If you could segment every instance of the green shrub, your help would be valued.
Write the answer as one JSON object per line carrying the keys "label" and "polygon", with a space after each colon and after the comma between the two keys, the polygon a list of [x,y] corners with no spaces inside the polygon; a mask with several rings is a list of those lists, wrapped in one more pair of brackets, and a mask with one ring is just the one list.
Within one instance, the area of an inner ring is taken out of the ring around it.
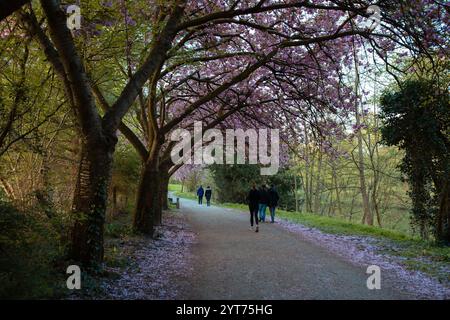
{"label": "green shrub", "polygon": [[129,225],[118,222],[112,222],[105,225],[105,236],[113,238],[122,238],[127,235],[131,234],[131,226]]}
{"label": "green shrub", "polygon": [[59,233],[54,230],[55,222],[34,212],[22,212],[9,203],[0,200],[0,299],[26,299],[54,297],[60,293],[63,285],[65,284],[63,271],[56,271],[58,262],[63,255],[64,248],[61,244]]}

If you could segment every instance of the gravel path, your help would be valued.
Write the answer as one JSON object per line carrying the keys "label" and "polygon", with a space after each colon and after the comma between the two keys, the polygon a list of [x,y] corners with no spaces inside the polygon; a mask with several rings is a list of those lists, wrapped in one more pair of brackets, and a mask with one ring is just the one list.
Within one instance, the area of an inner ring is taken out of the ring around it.
{"label": "gravel path", "polygon": [[404,290],[398,291],[395,283],[391,281],[392,277],[385,277],[384,273],[390,271],[382,269],[381,290],[368,290],[366,286],[367,276],[366,271],[367,265],[357,265],[323,247],[286,230],[281,224],[261,224],[259,234],[249,230],[249,215],[235,210],[213,207],[199,206],[194,200],[181,199],[181,211],[187,215],[190,226],[197,235],[197,241],[192,248],[192,262],[193,272],[189,279],[181,280],[181,290],[177,298],[198,299],[414,299],[418,297]]}
{"label": "gravel path", "polygon": [[102,285],[102,294],[93,298],[100,299],[128,300],[132,299],[143,300],[161,300],[176,299],[181,284],[191,273],[191,246],[196,241],[194,233],[190,231],[184,216],[180,214],[166,213],[163,219],[163,225],[156,228],[157,239],[152,239],[140,236],[125,240],[121,246],[122,253],[132,261],[125,269],[108,267],[107,270],[116,274],[116,278],[105,280]]}
{"label": "gravel path", "polygon": [[[406,268],[405,263],[406,258],[402,256],[389,254],[386,252],[393,251],[398,251],[398,244],[385,238],[375,238],[367,236],[346,235],[330,234],[322,232],[315,228],[311,228],[284,220],[279,220],[279,225],[289,231],[294,233],[304,241],[308,241],[318,245],[354,264],[359,266],[376,265],[380,267],[383,273],[384,281],[388,281],[394,287],[403,292],[410,292],[412,297],[419,299],[450,299],[450,282],[444,277],[450,275],[450,265],[445,265],[441,266],[439,271],[442,278],[440,281],[435,277],[431,277],[423,272]],[[432,264],[437,263],[424,256],[419,258],[423,263]]]}
{"label": "gravel path", "polygon": [[[74,299],[210,299],[224,300],[245,299],[450,299],[450,288],[420,272],[406,270],[399,261],[400,257],[383,254],[378,248],[386,246],[378,240],[368,237],[337,235],[323,233],[319,230],[282,220],[275,224],[260,224],[260,233],[249,231],[249,214],[236,210],[217,207],[200,206],[193,200],[181,199],[181,210],[175,213],[166,213],[161,227],[157,228],[158,239],[154,240],[143,237],[135,237],[124,241],[116,240],[122,255],[132,262],[125,268],[107,268],[117,276],[103,281],[101,293],[70,297]],[[366,268],[370,265],[378,265],[381,269],[381,290],[369,290],[366,286],[367,277]]]}

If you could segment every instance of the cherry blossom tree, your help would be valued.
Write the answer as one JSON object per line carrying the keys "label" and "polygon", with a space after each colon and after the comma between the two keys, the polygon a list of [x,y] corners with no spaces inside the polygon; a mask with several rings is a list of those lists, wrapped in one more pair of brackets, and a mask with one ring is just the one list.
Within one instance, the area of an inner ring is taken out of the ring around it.
{"label": "cherry blossom tree", "polygon": [[[370,15],[367,11],[371,1],[222,0],[174,1],[108,1],[83,3],[89,10],[83,11],[83,29],[71,32],[67,27],[63,3],[58,0],[40,0],[40,6],[28,6],[20,12],[20,18],[41,47],[65,88],[67,99],[78,120],[81,142],[80,163],[73,207],[76,222],[72,234],[71,257],[88,264],[101,262],[103,257],[103,229],[107,194],[118,129],[122,132],[138,151],[144,163],[137,200],[134,226],[136,230],[152,234],[154,220],[160,213],[162,185],[167,185],[168,178],[176,169],[169,160],[172,146],[168,138],[174,129],[191,127],[195,120],[202,120],[212,129],[233,116],[236,126],[245,125],[242,115],[256,123],[271,123],[275,115],[293,120],[311,111],[324,112],[324,106],[335,112],[345,111],[351,103],[351,97],[347,96],[341,78],[352,61],[350,53],[356,37],[372,46],[375,53],[388,64],[387,54],[401,46],[415,53],[427,53],[430,49],[442,52],[447,48],[445,33],[448,14],[438,1],[381,1],[377,3],[382,13],[380,31],[362,26]],[[424,13],[419,10],[422,4],[430,8]],[[97,62],[103,58],[112,63]]]}

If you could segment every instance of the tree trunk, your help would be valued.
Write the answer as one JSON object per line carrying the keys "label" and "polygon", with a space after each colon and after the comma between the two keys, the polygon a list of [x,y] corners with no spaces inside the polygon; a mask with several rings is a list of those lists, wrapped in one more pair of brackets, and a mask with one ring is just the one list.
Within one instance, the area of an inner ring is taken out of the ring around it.
{"label": "tree trunk", "polygon": [[168,188],[169,178],[169,174],[164,172],[162,175],[161,184],[161,204],[162,210],[167,210],[169,209],[168,202]]}
{"label": "tree trunk", "polygon": [[353,44],[353,51],[355,71],[355,93],[356,97],[355,102],[355,112],[356,124],[358,132],[357,134],[358,146],[358,158],[357,165],[359,173],[360,187],[361,194],[362,198],[363,207],[363,211],[362,224],[366,223],[369,225],[373,225],[373,214],[370,209],[369,198],[367,191],[365,176],[365,169],[363,147],[363,140],[361,126],[361,116],[359,112],[359,96],[360,78],[358,62],[355,46]]}
{"label": "tree trunk", "polygon": [[101,145],[93,146],[89,146],[84,143],[81,150],[80,161],[72,209],[75,218],[75,222],[72,231],[72,240],[70,254],[71,258],[88,266],[93,266],[102,262],[104,253],[103,246],[103,237],[105,216],[107,205],[108,187],[111,175],[114,147],[107,148]]}
{"label": "tree trunk", "polygon": [[160,165],[159,172],[159,176],[158,197],[159,201],[155,210],[155,214],[154,221],[155,225],[162,225],[162,210],[168,210],[168,185],[170,176],[169,173],[171,162],[165,162]]}
{"label": "tree trunk", "polygon": [[313,211],[312,206],[312,192],[313,194],[312,186],[313,176],[314,158],[314,154],[309,152],[309,138],[307,128],[305,120],[303,124],[304,125],[305,147],[305,177],[304,190],[305,196],[306,212],[310,213]]}
{"label": "tree trunk", "polygon": [[340,217],[343,217],[341,205],[340,191],[338,182],[337,177],[336,168],[334,164],[332,167],[332,169],[333,179],[335,188],[338,213]]}
{"label": "tree trunk", "polygon": [[313,212],[317,214],[319,214],[319,213],[321,206],[322,185],[322,178],[321,173],[322,175],[323,156],[321,152],[319,150],[318,168],[316,180],[316,184],[314,194],[314,207]]}
{"label": "tree trunk", "polygon": [[154,220],[161,202],[160,199],[160,177],[158,168],[153,161],[143,166],[141,177],[138,188],[133,226],[135,231],[143,233],[152,236],[154,231]]}
{"label": "tree trunk", "polygon": [[450,192],[449,181],[447,180],[444,186],[440,196],[440,200],[436,231],[436,240],[450,246]]}
{"label": "tree trunk", "polygon": [[296,213],[299,212],[298,207],[298,199],[297,188],[298,190],[297,181],[297,176],[295,172],[294,175],[294,190],[295,206],[295,211]]}
{"label": "tree trunk", "polygon": [[424,173],[421,169],[420,162],[419,163],[417,152],[413,152],[410,156],[412,160],[412,171],[413,176],[411,179],[412,183],[411,188],[411,194],[413,215],[415,222],[419,227],[420,235],[422,239],[427,240],[429,239],[430,215],[428,204],[431,202],[431,198],[430,194],[426,188],[426,178]]}
{"label": "tree trunk", "polygon": [[[365,171],[364,158],[362,140],[362,134],[361,129],[359,129],[358,136],[358,166],[360,185],[360,190],[362,198],[363,208],[363,213],[362,224],[366,223],[369,225],[373,225],[373,214],[370,209],[369,201],[369,197],[367,191],[365,176]],[[359,127],[360,123],[358,110],[356,110],[357,127]]]}
{"label": "tree trunk", "polygon": [[375,179],[374,184],[375,184],[373,189],[372,196],[373,208],[375,212],[377,220],[377,222],[379,227],[382,228],[381,216],[379,210],[378,201],[376,195],[377,197],[377,186],[378,182],[375,180],[378,178],[373,178]]}
{"label": "tree trunk", "polygon": [[111,216],[113,217],[118,214],[118,190],[117,186],[113,186],[112,194],[113,196],[113,205],[112,212]]}
{"label": "tree trunk", "polygon": [[162,223],[162,199],[161,201],[163,191],[162,188],[163,185],[161,173],[159,170],[157,181],[154,182],[158,185],[156,185],[156,198],[154,202],[152,204],[153,218],[153,222],[154,226],[160,226]]}

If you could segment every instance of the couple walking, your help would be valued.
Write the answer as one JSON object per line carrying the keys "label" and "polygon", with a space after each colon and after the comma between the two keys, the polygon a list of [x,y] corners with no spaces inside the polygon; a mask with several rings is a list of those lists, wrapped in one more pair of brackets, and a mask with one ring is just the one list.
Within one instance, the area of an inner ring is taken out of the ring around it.
{"label": "couple walking", "polygon": [[203,197],[204,195],[207,201],[207,206],[210,206],[210,202],[212,194],[212,191],[209,185],[208,187],[207,185],[206,192],[203,188],[201,184],[200,186],[197,190],[198,202],[199,205],[202,205],[203,201]]}
{"label": "couple walking", "polygon": [[256,225],[255,233],[259,231],[258,222],[265,222],[266,213],[266,209],[268,206],[270,211],[271,217],[271,223],[275,223],[275,209],[278,204],[279,196],[273,184],[269,190],[264,185],[258,190],[255,183],[247,196],[247,200],[249,204],[251,229],[253,230],[255,223]]}

